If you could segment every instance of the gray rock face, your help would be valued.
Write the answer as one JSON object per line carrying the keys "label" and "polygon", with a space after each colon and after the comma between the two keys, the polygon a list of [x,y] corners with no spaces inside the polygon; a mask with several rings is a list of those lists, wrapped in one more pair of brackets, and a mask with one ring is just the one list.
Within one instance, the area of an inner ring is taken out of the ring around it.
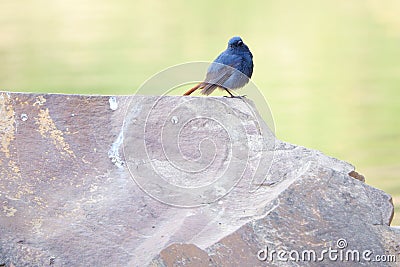
{"label": "gray rock face", "polygon": [[[350,164],[327,156],[317,151],[279,141],[259,116],[251,101],[213,97],[87,96],[0,93],[0,266],[220,266],[336,266],[347,265],[396,266],[395,260],[399,261],[400,231],[389,224],[393,215],[393,206],[389,195],[364,183],[362,176],[356,173]],[[371,262],[382,255],[387,257],[385,262]]]}

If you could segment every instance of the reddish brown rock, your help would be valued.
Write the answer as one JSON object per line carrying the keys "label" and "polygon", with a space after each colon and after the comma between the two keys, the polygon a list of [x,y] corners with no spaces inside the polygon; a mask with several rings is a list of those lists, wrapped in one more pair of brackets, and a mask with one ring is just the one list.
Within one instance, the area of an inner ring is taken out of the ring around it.
{"label": "reddish brown rock", "polygon": [[[0,92],[0,265],[13,266],[216,266],[303,266],[315,263],[295,262],[261,261],[257,256],[261,249],[288,251],[312,249],[319,251],[330,247],[335,248],[337,240],[346,239],[349,249],[372,250],[375,255],[399,255],[399,230],[389,226],[393,210],[390,196],[354,178],[354,167],[347,163],[324,155],[317,151],[279,141],[260,118],[251,101],[213,97],[158,97],[143,96],[125,97],[21,94]],[[395,266],[395,263],[378,263],[382,266]],[[326,261],[322,265],[335,265],[333,261]]]}

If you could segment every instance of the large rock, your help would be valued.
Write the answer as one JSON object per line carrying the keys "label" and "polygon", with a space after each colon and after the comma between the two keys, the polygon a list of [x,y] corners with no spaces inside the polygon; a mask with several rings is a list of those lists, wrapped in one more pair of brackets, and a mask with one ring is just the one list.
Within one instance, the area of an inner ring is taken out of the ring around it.
{"label": "large rock", "polygon": [[[152,97],[148,96],[120,97],[0,93],[0,266],[208,266],[267,266],[342,265],[347,255],[360,257],[360,262],[350,259],[348,263],[353,265],[396,266],[394,262],[367,262],[378,255],[395,256],[399,261],[400,231],[389,224],[393,215],[393,206],[389,195],[364,183],[362,176],[356,173],[350,164],[324,155],[317,151],[279,141],[260,118],[250,100],[207,97]],[[324,261],[318,261],[325,249]],[[297,255],[301,261],[290,260]],[[301,260],[303,254],[308,258]]]}

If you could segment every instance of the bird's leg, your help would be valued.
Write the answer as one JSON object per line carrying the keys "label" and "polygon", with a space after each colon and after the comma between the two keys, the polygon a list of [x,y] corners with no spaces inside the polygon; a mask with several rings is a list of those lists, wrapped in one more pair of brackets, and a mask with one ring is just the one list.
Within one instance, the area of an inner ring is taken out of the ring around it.
{"label": "bird's leg", "polygon": [[235,98],[235,96],[226,88],[224,88],[229,94],[231,98]]}
{"label": "bird's leg", "polygon": [[[240,96],[234,96],[227,88],[223,88],[230,94],[230,98],[241,98],[246,97],[246,95]],[[225,97],[227,97],[226,95]]]}

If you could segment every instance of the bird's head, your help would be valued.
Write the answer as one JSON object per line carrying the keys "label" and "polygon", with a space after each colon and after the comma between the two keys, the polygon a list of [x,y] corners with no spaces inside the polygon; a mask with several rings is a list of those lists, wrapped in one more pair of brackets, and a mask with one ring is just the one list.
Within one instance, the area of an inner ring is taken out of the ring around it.
{"label": "bird's head", "polygon": [[249,51],[249,48],[247,46],[240,37],[236,36],[230,39],[228,43],[228,49],[231,49],[236,51],[247,52]]}

